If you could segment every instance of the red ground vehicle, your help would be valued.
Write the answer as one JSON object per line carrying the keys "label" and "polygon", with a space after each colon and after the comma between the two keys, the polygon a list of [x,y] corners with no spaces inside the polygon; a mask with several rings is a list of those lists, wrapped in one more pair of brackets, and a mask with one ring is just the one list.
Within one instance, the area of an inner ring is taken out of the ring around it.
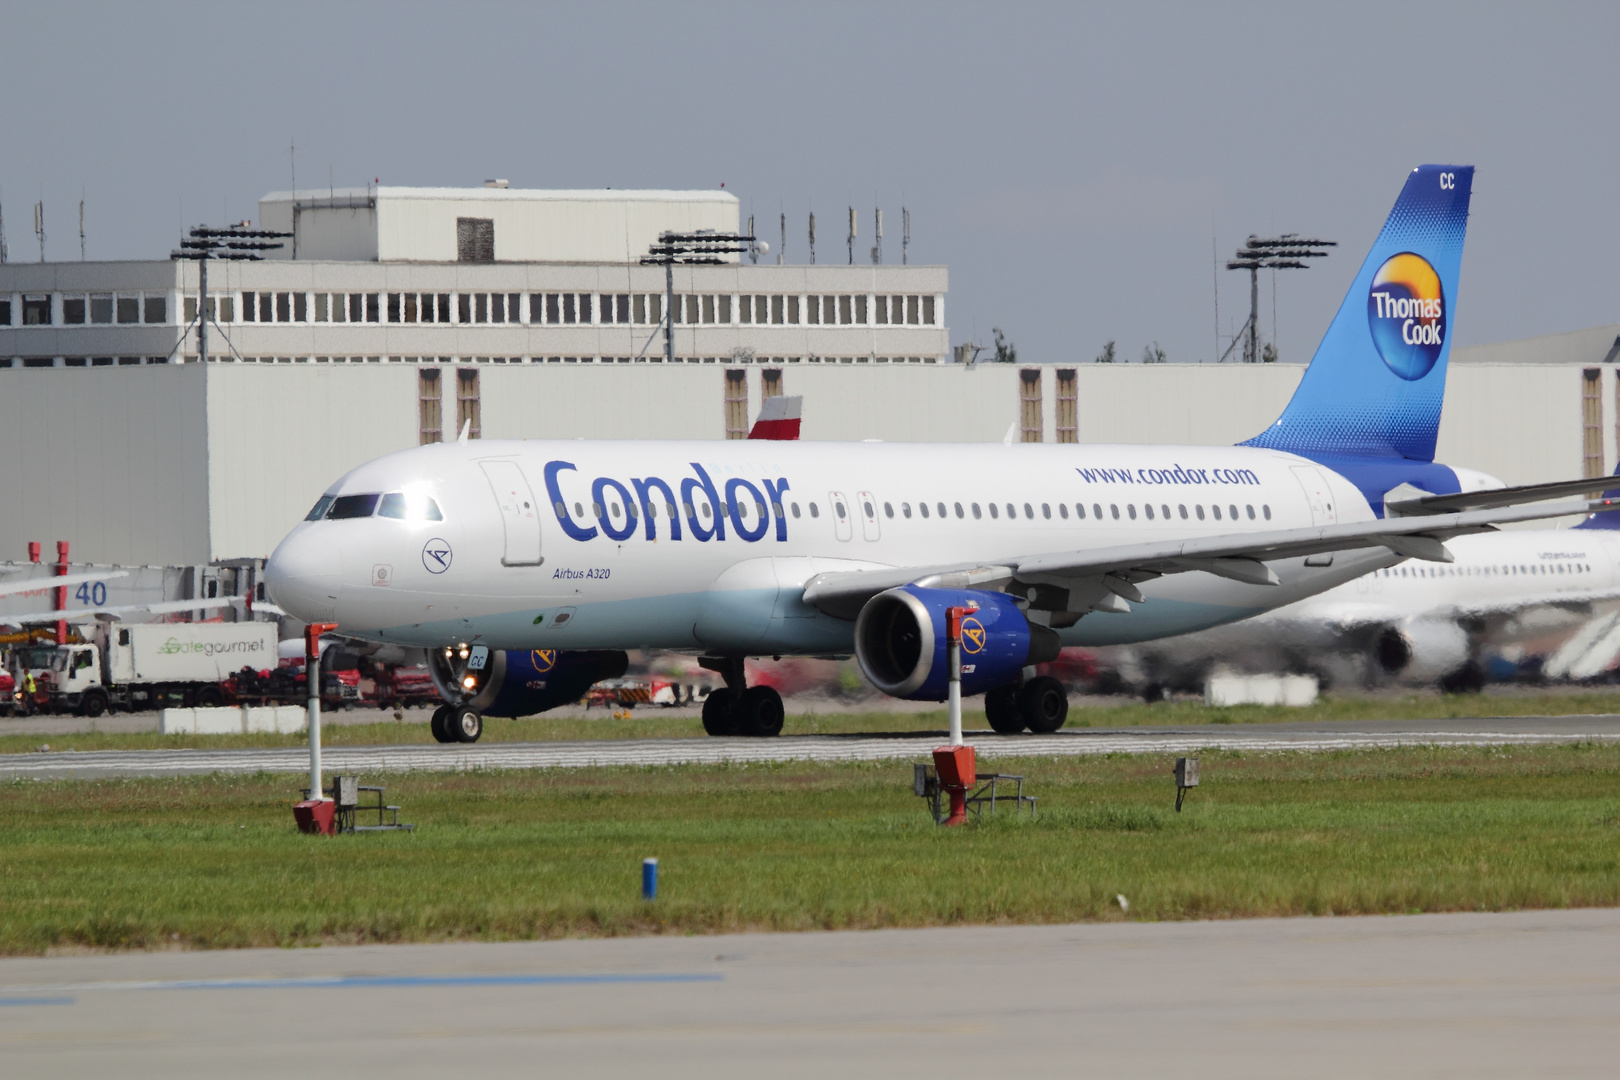
{"label": "red ground vehicle", "polygon": [[365,699],[383,710],[425,706],[437,707],[443,703],[426,665],[397,665],[373,662],[372,674],[375,690]]}

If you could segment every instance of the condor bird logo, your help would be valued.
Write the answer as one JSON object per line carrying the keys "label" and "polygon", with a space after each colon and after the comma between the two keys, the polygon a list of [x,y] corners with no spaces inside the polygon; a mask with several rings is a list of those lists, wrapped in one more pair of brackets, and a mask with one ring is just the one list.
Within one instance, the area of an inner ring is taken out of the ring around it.
{"label": "condor bird logo", "polygon": [[987,635],[982,623],[975,617],[970,616],[963,619],[961,625],[961,647],[966,654],[977,654],[982,651],[986,643]]}
{"label": "condor bird logo", "polygon": [[542,674],[548,672],[554,667],[557,657],[557,650],[531,650],[531,663],[535,671]]}
{"label": "condor bird logo", "polygon": [[1426,376],[1437,361],[1444,343],[1447,326],[1446,306],[1441,281],[1433,266],[1424,258],[1411,252],[1404,252],[1387,259],[1376,272],[1368,297],[1368,315],[1370,331],[1375,347],[1390,370],[1403,379],[1413,382]]}
{"label": "condor bird logo", "polygon": [[422,563],[429,573],[436,574],[442,574],[450,568],[453,556],[451,546],[445,540],[438,538],[433,538],[426,542],[422,551]]}

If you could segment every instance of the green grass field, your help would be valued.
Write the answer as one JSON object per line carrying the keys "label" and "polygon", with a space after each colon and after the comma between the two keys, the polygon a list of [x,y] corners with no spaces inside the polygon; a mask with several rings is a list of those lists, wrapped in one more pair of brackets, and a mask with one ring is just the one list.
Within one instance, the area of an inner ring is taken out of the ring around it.
{"label": "green grass field", "polygon": [[[1309,754],[1204,754],[1204,784],[1175,815],[1169,758],[1134,756],[995,761],[998,770],[1024,772],[1043,809],[1036,819],[1005,816],[957,830],[936,829],[911,791],[909,764],[781,765],[398,776],[386,781],[418,832],[321,838],[296,834],[289,809],[295,781],[284,777],[12,783],[0,787],[0,954],[70,948],[211,947],[933,925],[1405,912],[1611,905],[1620,901],[1620,746],[1577,745],[1533,748],[1442,748]],[[661,859],[661,898],[648,905],[637,896],[642,857]]]}
{"label": "green grass field", "polygon": [[[1164,702],[1152,705],[1108,699],[1106,704],[1080,704],[1071,708],[1067,726],[1095,728],[1391,719],[1410,720],[1494,716],[1620,714],[1620,692],[1584,692],[1492,693],[1481,695],[1414,694],[1398,697],[1324,695],[1313,707],[1299,708],[1260,706],[1213,708],[1194,701]],[[705,737],[699,720],[694,716],[672,717],[653,709],[640,709],[627,720],[570,716],[540,716],[515,721],[493,718],[486,722],[482,742],[649,738]],[[0,753],[27,753],[46,743],[54,750],[150,749],[192,747],[297,746],[305,744],[303,735],[209,736],[95,732],[48,735],[5,734],[6,720],[0,720]],[[946,730],[947,714],[942,710],[926,712],[856,712],[790,713],[784,728],[784,735]],[[431,743],[426,710],[411,710],[405,722],[395,722],[388,713],[371,712],[378,722],[324,727],[324,745]],[[981,704],[976,698],[965,704],[965,723],[970,728],[985,728]]]}

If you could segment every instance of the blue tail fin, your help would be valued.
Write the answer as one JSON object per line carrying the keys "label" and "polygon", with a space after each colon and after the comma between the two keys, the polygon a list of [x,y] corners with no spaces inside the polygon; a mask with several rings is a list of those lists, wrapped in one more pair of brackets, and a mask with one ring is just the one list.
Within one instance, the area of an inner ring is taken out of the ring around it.
{"label": "blue tail fin", "polygon": [[1242,445],[1279,449],[1315,458],[1340,455],[1432,461],[1438,430],[1474,167],[1425,165],[1413,171],[1286,409],[1272,427]]}
{"label": "blue tail fin", "polygon": [[[1572,527],[1578,529],[1609,530],[1620,530],[1620,509],[1600,511],[1592,514],[1584,521]],[[1620,488],[1603,491],[1602,497],[1607,500],[1620,500]],[[1615,475],[1620,476],[1620,465],[1617,465]]]}

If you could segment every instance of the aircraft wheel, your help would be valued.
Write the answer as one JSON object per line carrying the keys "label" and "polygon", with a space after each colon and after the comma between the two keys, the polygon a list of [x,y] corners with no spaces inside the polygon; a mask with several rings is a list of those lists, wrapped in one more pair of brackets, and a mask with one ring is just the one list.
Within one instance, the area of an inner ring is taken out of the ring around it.
{"label": "aircraft wheel", "polygon": [[1066,719],[1068,708],[1067,693],[1061,682],[1049,676],[1041,676],[1027,682],[1018,693],[1018,705],[1023,721],[1033,733],[1040,734],[1055,732],[1062,727]]}
{"label": "aircraft wheel", "polygon": [[448,725],[453,741],[465,743],[476,743],[480,737],[482,732],[482,718],[476,709],[463,706],[451,711]]}
{"label": "aircraft wheel", "polygon": [[736,698],[729,689],[721,688],[712,691],[705,700],[702,709],[702,725],[709,736],[721,737],[736,734],[736,730],[734,718]]}
{"label": "aircraft wheel", "polygon": [[449,729],[449,718],[451,714],[451,707],[447,705],[441,705],[434,711],[430,720],[430,730],[435,740],[441,743],[448,743],[456,740]]}
{"label": "aircraft wheel", "polygon": [[737,733],[745,736],[756,737],[774,737],[780,735],[785,717],[785,711],[779,692],[768,686],[754,686],[743,691],[733,715]]}
{"label": "aircraft wheel", "polygon": [[1026,723],[1019,709],[1017,687],[1012,684],[987,691],[985,695],[985,709],[987,721],[993,730],[1002,734],[1018,734],[1024,730]]}

